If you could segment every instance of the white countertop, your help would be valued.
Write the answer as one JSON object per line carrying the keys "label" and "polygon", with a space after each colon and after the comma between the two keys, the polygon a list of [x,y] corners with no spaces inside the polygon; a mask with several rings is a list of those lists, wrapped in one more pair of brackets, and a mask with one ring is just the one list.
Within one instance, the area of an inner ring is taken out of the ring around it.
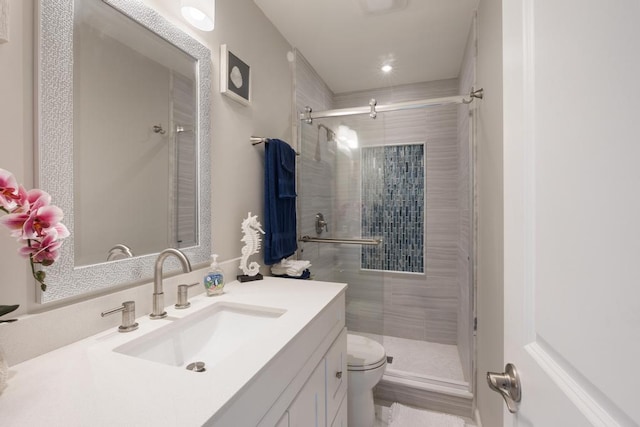
{"label": "white countertop", "polygon": [[[0,395],[0,422],[1,426],[198,426],[210,421],[213,415],[235,403],[234,399],[263,369],[294,338],[326,307],[346,290],[345,284],[266,277],[261,281],[243,283],[233,282],[226,285],[224,295],[209,298],[202,294],[190,299],[191,307],[183,311],[167,307],[168,318],[152,321],[145,313],[137,313],[139,329],[128,333],[119,333],[115,328],[11,367],[8,386]],[[278,308],[286,311],[262,336],[243,345],[231,356],[201,373],[197,373],[113,352],[114,348],[220,301],[233,302]],[[247,412],[252,410],[250,402],[245,402]]]}

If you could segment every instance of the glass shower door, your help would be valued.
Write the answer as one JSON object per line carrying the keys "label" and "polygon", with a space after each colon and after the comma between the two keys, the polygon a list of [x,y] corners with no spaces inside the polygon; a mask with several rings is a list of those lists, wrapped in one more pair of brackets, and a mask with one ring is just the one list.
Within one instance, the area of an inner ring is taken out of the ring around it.
{"label": "glass shower door", "polygon": [[[373,334],[379,336],[384,333],[384,275],[379,271],[363,268],[362,260],[366,250],[366,255],[380,258],[383,250],[383,244],[368,244],[371,240],[380,239],[380,235],[363,233],[363,195],[361,142],[384,137],[384,120],[371,120],[362,127],[358,117],[315,119],[311,125],[301,122],[299,131],[301,157],[299,162],[298,213],[299,235],[312,238],[330,239],[329,242],[299,242],[299,257],[311,260],[313,279],[348,283],[346,306],[346,322],[350,332]],[[341,242],[341,240],[366,240],[365,244]]]}

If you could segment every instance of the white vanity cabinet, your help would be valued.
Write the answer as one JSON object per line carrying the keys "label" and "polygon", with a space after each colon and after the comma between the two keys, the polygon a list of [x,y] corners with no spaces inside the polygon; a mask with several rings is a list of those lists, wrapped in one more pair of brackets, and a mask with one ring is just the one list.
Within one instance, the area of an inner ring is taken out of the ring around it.
{"label": "white vanity cabinet", "polygon": [[344,329],[336,339],[295,398],[284,417],[288,414],[288,424],[281,421],[277,426],[300,427],[346,426],[346,394],[347,390],[346,329]]}
{"label": "white vanity cabinet", "polygon": [[[264,277],[262,281],[226,284],[224,295],[210,298],[203,294],[191,298],[189,311],[167,306],[168,318],[151,321],[148,316],[138,317],[139,329],[125,334],[119,333],[114,328],[11,367],[9,384],[0,397],[0,424],[4,427],[20,427],[28,425],[63,425],[69,427],[129,425],[241,427],[312,427],[341,426],[346,410],[347,381],[346,368],[345,284]],[[217,342],[217,353],[202,353],[202,358],[211,358],[205,371],[193,372],[178,364],[161,362],[122,352],[123,348],[144,342],[159,342],[167,336],[187,331],[201,320],[234,307],[248,316],[259,316],[250,313],[272,313],[262,320],[269,325],[247,339],[240,323],[218,324],[209,320],[207,332],[232,331],[224,336],[226,348]],[[122,394],[123,380],[130,392]],[[230,338],[246,337],[238,343]]]}

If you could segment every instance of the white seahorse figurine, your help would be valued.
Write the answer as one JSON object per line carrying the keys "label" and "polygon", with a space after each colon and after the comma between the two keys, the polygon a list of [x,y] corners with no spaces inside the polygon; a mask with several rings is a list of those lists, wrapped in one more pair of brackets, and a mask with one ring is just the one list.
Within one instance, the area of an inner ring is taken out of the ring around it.
{"label": "white seahorse figurine", "polygon": [[252,216],[249,211],[247,218],[243,220],[241,228],[244,235],[240,242],[245,242],[245,246],[241,249],[242,255],[239,269],[240,268],[246,276],[254,276],[258,274],[260,265],[255,261],[247,265],[248,259],[250,256],[258,252],[261,246],[261,239],[259,233],[265,234],[261,227],[261,225],[257,218],[257,215]]}

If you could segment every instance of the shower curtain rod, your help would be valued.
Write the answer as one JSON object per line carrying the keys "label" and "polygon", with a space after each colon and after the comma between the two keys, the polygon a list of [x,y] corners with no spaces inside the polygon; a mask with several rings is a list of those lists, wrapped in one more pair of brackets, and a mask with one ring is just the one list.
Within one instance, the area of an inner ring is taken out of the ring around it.
{"label": "shower curtain rod", "polygon": [[454,96],[396,103],[378,106],[376,100],[372,98],[368,107],[359,107],[329,110],[317,112],[313,112],[310,107],[306,107],[304,113],[300,113],[299,118],[309,124],[313,123],[313,119],[321,118],[338,117],[363,114],[369,114],[371,118],[376,118],[378,112],[385,112],[412,109],[417,109],[426,107],[441,106],[464,103],[469,104],[476,98],[483,99],[483,88],[475,90],[473,88],[468,96]]}

